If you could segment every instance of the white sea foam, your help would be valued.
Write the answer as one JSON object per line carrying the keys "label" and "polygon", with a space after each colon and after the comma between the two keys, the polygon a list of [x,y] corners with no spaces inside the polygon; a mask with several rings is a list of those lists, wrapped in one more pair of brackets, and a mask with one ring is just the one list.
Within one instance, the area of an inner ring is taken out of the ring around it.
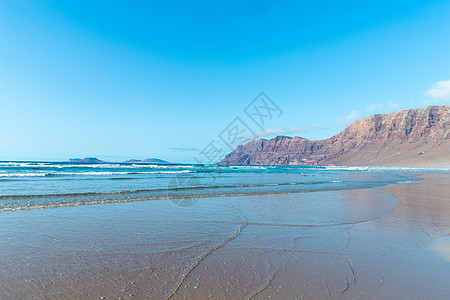
{"label": "white sea foam", "polygon": [[191,165],[168,165],[146,164],[128,164],[112,163],[90,164],[83,164],[63,163],[41,162],[0,162],[0,168],[5,167],[5,168],[12,167],[21,167],[26,168],[28,167],[37,168],[41,167],[46,168],[79,168],[106,169],[110,168],[119,169],[139,168],[146,169],[144,168],[159,169],[179,169],[194,168],[197,166]]}
{"label": "white sea foam", "polygon": [[53,172],[48,174],[51,175],[78,175],[93,176],[112,175],[126,175],[130,173],[128,172],[97,172],[93,171],[91,172]]}
{"label": "white sea foam", "polygon": [[125,171],[121,172],[113,171],[101,171],[95,172],[97,171],[75,172],[60,172],[56,171],[48,172],[34,172],[26,173],[28,172],[20,173],[8,173],[5,171],[0,171],[0,177],[34,177],[57,176],[103,176],[124,175],[128,175],[151,174],[175,174],[188,173],[193,172],[190,170],[180,170],[176,171],[157,171],[137,172],[133,172]]}
{"label": "white sea foam", "polygon": [[47,175],[47,173],[2,173],[1,175],[0,173],[0,177],[43,177]]}
{"label": "white sea foam", "polygon": [[186,173],[190,173],[193,171],[189,170],[182,170],[180,171],[163,171],[147,172],[139,172],[139,173],[156,174],[173,174]]}
{"label": "white sea foam", "polygon": [[115,171],[110,172],[106,171],[102,172],[89,171],[85,172],[52,172],[47,174],[52,175],[79,175],[92,176],[113,175],[128,175],[149,174],[169,174],[188,173],[192,171],[188,170],[182,170],[180,171],[155,171],[133,172],[129,172],[125,171],[121,172],[113,172]]}
{"label": "white sea foam", "polygon": [[328,170],[338,170],[359,171],[405,171],[409,172],[432,171],[450,171],[450,168],[446,168],[424,167],[420,167],[422,168],[416,167],[380,167],[358,166],[326,166],[322,168],[324,168]]}
{"label": "white sea foam", "polygon": [[369,169],[369,167],[365,167],[349,166],[325,166],[324,168],[328,170],[348,170],[352,171],[356,170],[360,171],[362,170],[364,171]]}
{"label": "white sea foam", "polygon": [[148,168],[153,169],[169,169],[192,168],[195,166],[189,165],[167,165],[145,164],[113,164],[115,163],[109,164],[105,164],[101,163],[103,164],[59,164],[59,166],[61,166],[65,168],[88,168],[99,169],[97,168],[104,169],[110,168],[117,169],[125,169],[136,168],[140,169],[140,168],[144,169]]}
{"label": "white sea foam", "polygon": [[28,163],[24,163],[8,162],[0,162],[0,167],[25,167],[31,165]]}
{"label": "white sea foam", "polygon": [[263,169],[274,168],[274,166],[232,166],[232,168],[241,169]]}

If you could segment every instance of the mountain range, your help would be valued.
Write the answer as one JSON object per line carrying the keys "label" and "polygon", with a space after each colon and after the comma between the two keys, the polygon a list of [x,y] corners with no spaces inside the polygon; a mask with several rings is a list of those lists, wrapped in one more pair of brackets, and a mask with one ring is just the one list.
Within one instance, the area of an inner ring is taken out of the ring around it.
{"label": "mountain range", "polygon": [[385,114],[378,114],[356,121],[338,134],[325,140],[310,140],[299,137],[278,136],[270,140],[262,139],[256,139],[238,147],[224,158],[219,164],[230,165],[288,165],[321,166],[394,166],[417,167],[450,167],[450,105],[430,106],[425,108],[404,110]]}

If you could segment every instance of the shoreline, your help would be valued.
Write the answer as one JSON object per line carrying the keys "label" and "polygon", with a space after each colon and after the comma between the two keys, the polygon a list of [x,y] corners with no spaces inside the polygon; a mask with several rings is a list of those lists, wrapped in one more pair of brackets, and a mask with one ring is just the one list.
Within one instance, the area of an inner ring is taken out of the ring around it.
{"label": "shoreline", "polygon": [[447,238],[450,233],[450,174],[418,174],[423,180],[377,188],[306,193],[219,197],[204,201],[201,197],[193,207],[181,210],[169,201],[122,202],[109,205],[76,206],[52,210],[43,209],[18,211],[14,214],[1,214],[5,225],[0,234],[6,244],[0,251],[0,297],[4,299],[25,298],[42,299],[117,298],[155,299],[225,299],[263,299],[267,298],[302,299],[420,299],[430,295],[439,300],[449,294],[450,260],[446,260]]}
{"label": "shoreline", "polygon": [[[324,184],[337,184],[344,183],[344,181],[334,181],[314,182],[310,183],[306,182],[294,182],[271,184],[258,184],[240,185],[180,187],[169,189],[156,189],[130,190],[107,192],[91,192],[79,193],[31,195],[1,195],[0,200],[16,200],[31,199],[28,201],[41,201],[46,198],[57,199],[57,198],[64,199],[72,196],[75,200],[51,203],[39,203],[32,205],[28,202],[26,206],[6,206],[0,207],[0,213],[5,212],[12,212],[28,210],[69,207],[92,205],[121,203],[163,200],[182,200],[210,198],[237,197],[295,194],[338,191],[348,191],[364,189],[381,189],[393,185],[403,184],[411,182],[411,178],[404,181],[400,181],[395,183],[387,183],[376,186],[324,188],[296,190],[298,189],[277,191],[273,190],[269,191],[227,192],[216,193],[194,194],[194,191],[206,191],[216,189],[229,190],[247,188],[291,188],[297,186],[312,186]],[[97,197],[102,196],[119,197],[117,198],[101,199],[97,199]],[[159,193],[159,195],[143,195],[146,193]],[[134,198],[124,196],[131,195],[140,195]],[[184,193],[174,194],[181,191],[187,191]],[[80,200],[80,196],[87,199]],[[419,180],[418,176],[414,176]],[[95,200],[88,200],[92,198]]]}

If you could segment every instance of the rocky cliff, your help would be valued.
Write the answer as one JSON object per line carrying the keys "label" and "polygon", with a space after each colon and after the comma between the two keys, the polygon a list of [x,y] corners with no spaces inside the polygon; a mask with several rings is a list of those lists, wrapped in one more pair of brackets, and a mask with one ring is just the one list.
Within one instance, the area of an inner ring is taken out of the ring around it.
{"label": "rocky cliff", "polygon": [[319,165],[364,166],[387,166],[450,167],[450,105],[444,106],[431,106],[420,109],[413,109],[384,114],[377,114],[355,122],[337,135],[325,140],[309,140],[299,137],[293,137],[279,136],[269,140],[257,139],[239,146],[218,164],[239,165],[302,165],[315,166]]}
{"label": "rocky cliff", "polygon": [[140,164],[173,164],[169,162],[161,159],[153,158],[149,158],[147,159],[142,160],[138,159],[131,159],[123,162],[123,163]]}
{"label": "rocky cliff", "polygon": [[78,163],[95,164],[104,163],[104,161],[97,159],[99,158],[92,157],[88,157],[83,159],[79,158],[72,158],[68,159],[68,162],[74,163]]}

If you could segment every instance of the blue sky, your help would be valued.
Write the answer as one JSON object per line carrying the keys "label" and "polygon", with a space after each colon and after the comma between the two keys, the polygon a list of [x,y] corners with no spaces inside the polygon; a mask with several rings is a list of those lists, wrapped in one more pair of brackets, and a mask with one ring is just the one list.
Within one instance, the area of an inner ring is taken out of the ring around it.
{"label": "blue sky", "polygon": [[0,160],[64,160],[70,157],[96,156],[108,160],[155,157],[179,162],[194,162],[194,157],[237,116],[245,116],[243,109],[263,90],[284,112],[269,122],[263,135],[268,137],[284,133],[312,139],[323,139],[336,134],[354,120],[373,114],[437,104],[450,104],[450,1],[323,1],[316,3],[309,1],[163,1],[133,1],[0,1]]}

